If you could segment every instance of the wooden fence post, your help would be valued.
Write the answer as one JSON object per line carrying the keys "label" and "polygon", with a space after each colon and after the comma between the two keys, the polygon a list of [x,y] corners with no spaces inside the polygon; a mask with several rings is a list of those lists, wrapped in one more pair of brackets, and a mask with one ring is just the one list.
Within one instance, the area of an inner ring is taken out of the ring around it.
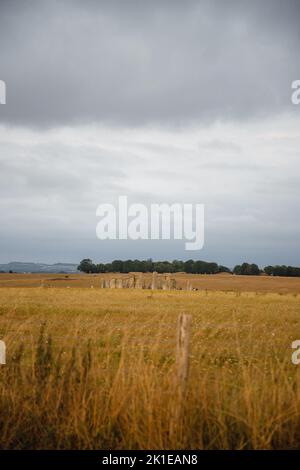
{"label": "wooden fence post", "polygon": [[6,365],[6,346],[4,341],[0,340],[0,364],[4,365],[5,363]]}
{"label": "wooden fence post", "polygon": [[176,365],[178,380],[178,386],[184,390],[185,388],[188,375],[189,359],[189,348],[190,330],[192,317],[191,315],[181,314],[178,319],[177,341],[176,358]]}
{"label": "wooden fence post", "polygon": [[189,369],[189,345],[192,315],[181,314],[178,319],[176,354],[176,358],[174,383],[172,413],[170,423],[170,432],[171,446],[182,444],[183,434],[184,401],[186,397],[188,373]]}
{"label": "wooden fence post", "polygon": [[186,289],[187,291],[191,291],[192,289],[192,285],[190,281],[188,280],[186,284]]}

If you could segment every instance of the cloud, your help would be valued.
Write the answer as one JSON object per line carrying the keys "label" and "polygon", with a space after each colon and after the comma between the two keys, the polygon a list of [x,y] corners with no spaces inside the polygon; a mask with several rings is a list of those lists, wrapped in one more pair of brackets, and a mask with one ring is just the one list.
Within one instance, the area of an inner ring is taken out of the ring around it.
{"label": "cloud", "polygon": [[107,125],[132,126],[151,124],[185,126],[187,122],[212,122],[216,120],[236,120],[256,118],[288,110],[295,112],[290,101],[291,81],[298,78],[300,61],[299,50],[299,28],[300,4],[297,0],[278,1],[227,1],[203,1],[171,2],[154,0],[150,2],[124,1],[59,1],[32,0],[23,2],[1,0],[0,12],[1,78],[7,82],[7,105],[1,107],[0,122],[29,126],[55,126],[96,121]]}
{"label": "cloud", "polygon": [[[291,82],[299,77],[300,4],[298,0],[237,1],[193,0],[181,1],[97,0],[29,0],[25,2],[2,0],[0,4],[0,78],[7,84],[7,104],[0,107],[0,202],[2,262],[14,259],[52,262],[60,260],[73,262],[87,256],[103,261],[125,257],[184,258],[194,256],[231,265],[247,258],[260,263],[300,263],[298,246],[300,226],[296,215],[299,211],[299,107],[291,105]],[[184,251],[182,242],[99,242],[95,235],[97,205],[103,202],[114,202],[123,194],[128,195],[129,201],[147,204],[155,202],[187,202],[204,203],[206,207],[206,237],[204,250],[195,255]]]}
{"label": "cloud", "polygon": [[[99,260],[108,260],[112,258],[145,257],[188,258],[192,256],[219,261],[230,265],[247,258],[259,262],[300,262],[295,243],[300,234],[300,225],[297,217],[300,194],[299,173],[299,118],[283,117],[242,126],[232,123],[194,126],[175,131],[158,128],[112,128],[100,125],[67,127],[57,129],[32,130],[16,127],[0,127],[0,168],[0,202],[2,261],[15,259],[22,245],[24,251],[20,259],[77,261],[86,255]],[[130,203],[204,203],[206,212],[205,229],[206,234],[204,250],[195,254],[184,250],[184,242],[101,242],[96,239],[96,209],[100,203],[116,203],[119,195],[127,195]],[[212,147],[218,149],[215,156]]]}

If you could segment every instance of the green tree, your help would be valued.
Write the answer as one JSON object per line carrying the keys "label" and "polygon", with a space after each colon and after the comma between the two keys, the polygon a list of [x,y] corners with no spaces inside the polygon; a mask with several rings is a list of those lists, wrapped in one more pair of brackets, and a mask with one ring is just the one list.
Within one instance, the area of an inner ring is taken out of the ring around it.
{"label": "green tree", "polygon": [[87,273],[92,273],[94,270],[95,265],[93,263],[91,259],[83,259],[80,263],[78,267],[77,268],[79,271]]}
{"label": "green tree", "polygon": [[242,266],[240,265],[236,265],[233,270],[233,274],[238,275],[242,274]]}

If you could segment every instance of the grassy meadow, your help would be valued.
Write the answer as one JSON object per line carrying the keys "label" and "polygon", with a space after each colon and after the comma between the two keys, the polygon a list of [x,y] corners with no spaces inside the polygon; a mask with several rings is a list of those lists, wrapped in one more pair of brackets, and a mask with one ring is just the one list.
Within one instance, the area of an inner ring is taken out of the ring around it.
{"label": "grassy meadow", "polygon": [[[255,278],[256,290],[251,292],[239,287],[245,280],[224,277],[226,286],[217,290],[179,291],[158,291],[131,289],[99,289],[94,278],[93,289],[72,284],[68,277],[57,289],[49,280],[52,276],[45,276],[38,286],[25,286],[20,276],[14,284],[10,275],[0,275],[0,337],[7,345],[7,365],[0,365],[0,448],[6,449],[284,449],[300,448],[300,367],[291,363],[291,343],[300,336],[300,290],[294,279],[284,279],[281,284],[284,291],[276,290],[272,283],[280,283],[280,279]],[[182,313],[192,314],[192,325],[189,374],[186,392],[180,403],[174,386],[177,318]]]}

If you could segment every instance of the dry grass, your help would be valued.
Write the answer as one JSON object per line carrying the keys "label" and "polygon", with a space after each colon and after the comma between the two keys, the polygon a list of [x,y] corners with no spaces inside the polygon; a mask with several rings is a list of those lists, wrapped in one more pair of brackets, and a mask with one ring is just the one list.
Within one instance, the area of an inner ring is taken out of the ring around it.
{"label": "dry grass", "polygon": [[[7,365],[0,368],[0,448],[66,448],[161,449],[176,448],[211,449],[242,449],[299,448],[300,426],[300,371],[291,362],[291,341],[300,338],[300,296],[293,294],[288,295],[223,292],[202,292],[92,289],[14,288],[1,288],[0,293],[0,337],[7,343]],[[174,430],[173,419],[177,396],[174,392],[174,363],[177,317],[182,312],[193,314],[191,363],[187,393],[183,406],[182,419],[178,420]]]}
{"label": "dry grass", "polygon": [[[176,278],[177,285],[184,290],[188,279],[191,282],[192,286],[200,290],[234,292],[238,292],[283,293],[300,293],[300,278],[296,278],[265,276],[242,276],[226,274],[206,275],[190,275],[182,273],[177,273],[171,276]],[[60,274],[16,274],[0,273],[0,287],[40,287],[71,288],[95,288],[100,287],[100,278],[119,278],[128,276],[117,273],[101,274],[74,274],[70,275]],[[152,275],[148,273],[143,276],[150,284]]]}

